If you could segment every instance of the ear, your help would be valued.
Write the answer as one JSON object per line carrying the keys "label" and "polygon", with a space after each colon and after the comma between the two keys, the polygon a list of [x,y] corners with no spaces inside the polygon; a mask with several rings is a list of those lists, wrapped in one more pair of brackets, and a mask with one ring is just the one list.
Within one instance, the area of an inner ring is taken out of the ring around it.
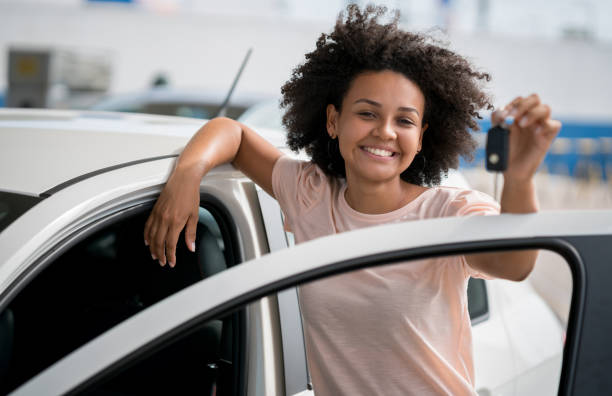
{"label": "ear", "polygon": [[328,104],[326,110],[327,117],[326,126],[328,135],[333,139],[337,137],[337,122],[338,112],[333,104]]}
{"label": "ear", "polygon": [[422,148],[422,144],[424,133],[427,129],[428,128],[428,124],[424,124],[420,132],[419,142],[417,152],[420,152]]}

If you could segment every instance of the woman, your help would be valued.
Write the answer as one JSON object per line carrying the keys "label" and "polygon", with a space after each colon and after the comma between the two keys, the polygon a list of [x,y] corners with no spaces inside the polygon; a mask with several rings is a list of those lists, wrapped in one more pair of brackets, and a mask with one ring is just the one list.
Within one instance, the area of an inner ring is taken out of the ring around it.
{"label": "woman", "polygon": [[[219,164],[230,162],[278,200],[298,244],[317,237],[383,223],[435,217],[500,213],[528,213],[538,211],[533,176],[562,124],[550,118],[550,109],[535,95],[519,97],[493,116],[494,124],[511,115],[509,166],[505,172],[501,206],[484,194],[475,191],[436,186],[447,169],[457,166],[460,155],[469,157],[476,146],[468,130],[476,128],[480,109],[493,109],[480,84],[490,76],[475,70],[466,60],[424,36],[398,30],[398,14],[388,23],[378,22],[387,10],[370,5],[363,11],[351,4],[345,17],[341,14],[332,33],[320,36],[317,45],[282,88],[289,148],[303,150],[312,158],[308,163],[288,158],[245,125],[226,118],[213,119],[201,128],[186,146],[144,229],[145,242],[161,265],[175,266],[175,249],[180,231],[185,228],[185,242],[193,251],[198,213],[200,181],[205,174]],[[470,325],[466,302],[466,285],[470,275],[522,280],[531,272],[537,253],[524,251],[472,256],[361,271],[312,283],[300,288],[308,361],[316,394],[472,394],[474,381]]]}

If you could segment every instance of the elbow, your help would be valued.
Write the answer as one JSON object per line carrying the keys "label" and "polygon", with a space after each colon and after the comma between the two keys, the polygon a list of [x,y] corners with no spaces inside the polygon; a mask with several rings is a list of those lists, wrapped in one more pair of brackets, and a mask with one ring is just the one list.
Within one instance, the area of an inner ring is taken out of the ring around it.
{"label": "elbow", "polygon": [[211,124],[226,124],[224,125],[233,124],[237,124],[237,121],[234,120],[230,118],[226,117],[218,116],[220,117],[215,117],[209,120],[208,123]]}
{"label": "elbow", "polygon": [[533,271],[534,265],[535,263],[532,262],[520,269],[511,280],[519,282],[523,281],[528,278],[528,277],[531,273]]}

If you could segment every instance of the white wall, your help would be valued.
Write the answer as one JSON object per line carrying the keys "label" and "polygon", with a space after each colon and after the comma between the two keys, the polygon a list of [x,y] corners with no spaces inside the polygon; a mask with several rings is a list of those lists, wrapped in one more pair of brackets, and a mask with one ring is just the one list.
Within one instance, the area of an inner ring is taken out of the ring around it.
{"label": "white wall", "polygon": [[[174,85],[188,87],[204,87],[224,91],[228,88],[248,48],[253,46],[254,52],[239,85],[239,90],[278,94],[281,84],[287,80],[293,67],[303,60],[304,53],[312,49],[320,32],[331,29],[329,22],[298,20],[281,20],[277,17],[230,16],[226,14],[159,14],[117,7],[79,7],[40,3],[0,3],[0,89],[7,86],[6,56],[9,46],[22,44],[106,51],[113,60],[114,70],[111,90],[118,93],[146,88],[155,72],[166,71]],[[559,116],[574,118],[596,118],[612,120],[612,45],[583,42],[566,42],[541,39],[499,38],[454,34],[450,44],[494,76],[490,87],[499,105],[515,96],[538,92]]]}

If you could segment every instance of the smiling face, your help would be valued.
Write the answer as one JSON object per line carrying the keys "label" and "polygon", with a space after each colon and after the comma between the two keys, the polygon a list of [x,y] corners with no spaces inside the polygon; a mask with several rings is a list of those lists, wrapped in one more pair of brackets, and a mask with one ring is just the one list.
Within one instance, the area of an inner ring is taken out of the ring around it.
{"label": "smiling face", "polygon": [[385,182],[399,180],[401,173],[408,168],[421,146],[423,133],[428,126],[422,124],[425,101],[423,94],[417,85],[398,72],[386,70],[378,72],[365,72],[357,76],[352,82],[343,100],[340,113],[331,103],[327,108],[327,129],[330,137],[338,139],[340,151],[345,163],[347,182]]}

